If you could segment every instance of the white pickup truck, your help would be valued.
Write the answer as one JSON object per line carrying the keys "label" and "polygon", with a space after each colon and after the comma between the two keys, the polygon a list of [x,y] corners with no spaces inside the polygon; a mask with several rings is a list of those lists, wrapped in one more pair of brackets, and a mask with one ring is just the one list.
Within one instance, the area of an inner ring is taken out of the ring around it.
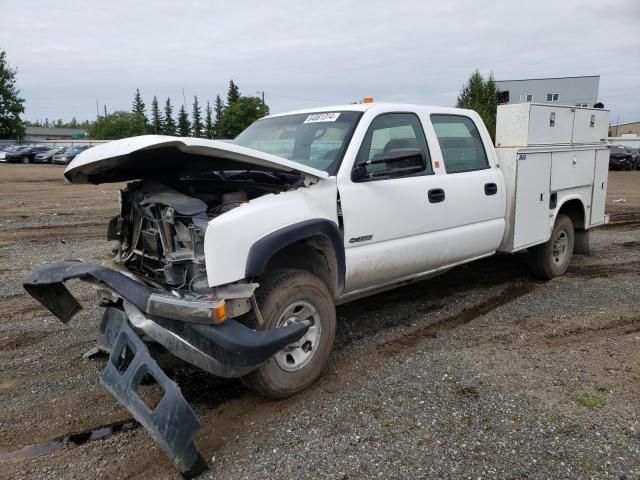
{"label": "white pickup truck", "polygon": [[84,151],[69,164],[64,175],[71,183],[131,182],[120,192],[121,213],[110,222],[108,237],[113,242],[114,260],[109,267],[69,261],[48,265],[34,272],[24,287],[66,323],[80,307],[62,283],[76,277],[95,283],[104,312],[98,345],[112,353],[102,383],[145,424],[184,471],[194,466],[195,453],[172,443],[161,420],[150,418],[135,393],[145,371],[163,385],[168,411],[183,410],[181,423],[197,425],[187,404],[150,357],[140,338],[160,343],[173,354],[215,375],[240,378],[255,391],[273,398],[289,397],[312,383],[321,374],[332,348],[336,326],[335,305],[441,273],[453,267],[497,253],[528,249],[534,275],[549,279],[565,272],[573,253],[588,253],[588,228],[607,222],[604,209],[609,154],[605,141],[608,125],[608,111],[552,105],[522,104],[499,107],[495,147],[480,117],[474,111],[429,106],[365,103],[271,115],[256,122],[231,142],[146,135],[112,142]]}

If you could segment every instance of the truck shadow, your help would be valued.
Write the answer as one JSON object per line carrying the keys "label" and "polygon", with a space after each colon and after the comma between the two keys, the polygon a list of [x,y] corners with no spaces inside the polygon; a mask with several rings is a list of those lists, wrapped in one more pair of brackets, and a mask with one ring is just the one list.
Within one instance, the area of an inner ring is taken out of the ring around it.
{"label": "truck shadow", "polygon": [[534,281],[527,264],[527,255],[523,253],[498,255],[457,267],[440,276],[401,287],[340,306],[337,308],[338,322],[335,347],[338,351],[354,342],[363,340],[384,329],[415,324],[430,313],[445,307],[447,299],[476,290],[504,285],[517,280],[528,282]]}
{"label": "truck shadow", "polygon": [[[495,256],[455,268],[439,277],[417,282],[337,307],[338,324],[336,333],[335,350],[339,352],[353,343],[365,341],[382,330],[418,323],[422,320],[428,319],[428,314],[445,306],[447,298],[463,295],[467,292],[504,285],[514,281],[533,282],[526,260],[526,254],[512,254]],[[199,408],[212,409],[248,392],[239,380],[219,378],[190,365],[168,354],[160,347],[154,346],[152,354],[168,376],[178,383],[186,400],[191,404]]]}

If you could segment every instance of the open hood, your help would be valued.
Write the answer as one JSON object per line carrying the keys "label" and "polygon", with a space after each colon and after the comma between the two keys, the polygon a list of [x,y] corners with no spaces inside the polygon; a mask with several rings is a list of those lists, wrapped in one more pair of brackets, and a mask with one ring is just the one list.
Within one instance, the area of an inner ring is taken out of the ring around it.
{"label": "open hood", "polygon": [[90,183],[94,184],[125,181],[153,176],[172,175],[176,172],[186,171],[243,170],[249,169],[288,172],[298,172],[311,179],[315,180],[329,177],[326,172],[273,155],[225,141],[186,137],[178,137],[155,135],[145,135],[118,140],[96,146],[81,153],[74,158],[65,170],[64,175],[71,183]]}

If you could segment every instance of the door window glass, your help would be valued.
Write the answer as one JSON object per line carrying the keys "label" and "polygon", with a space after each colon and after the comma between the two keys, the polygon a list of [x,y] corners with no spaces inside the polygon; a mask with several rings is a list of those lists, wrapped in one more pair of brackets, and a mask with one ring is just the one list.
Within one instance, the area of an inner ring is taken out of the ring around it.
{"label": "door window glass", "polygon": [[481,137],[473,121],[467,117],[456,115],[449,115],[433,114],[431,120],[439,143],[447,173],[456,173],[487,169],[489,165]]}
{"label": "door window glass", "polygon": [[[412,174],[432,173],[430,158],[425,137],[419,119],[415,114],[407,113],[389,113],[380,115],[373,120],[364,138],[356,158],[355,167],[384,157],[394,153],[400,153],[405,149],[412,149],[421,151],[425,162],[419,169],[415,168],[411,169],[411,165],[407,165]],[[389,167],[384,163],[367,165],[367,172],[373,173],[384,170]]]}

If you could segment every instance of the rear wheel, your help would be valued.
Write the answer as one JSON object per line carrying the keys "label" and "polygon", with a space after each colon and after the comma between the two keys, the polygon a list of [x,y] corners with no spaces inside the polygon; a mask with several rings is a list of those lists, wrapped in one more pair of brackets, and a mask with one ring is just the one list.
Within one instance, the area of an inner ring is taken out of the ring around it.
{"label": "rear wheel", "polygon": [[25,164],[29,164],[30,162],[30,161],[29,157],[23,157],[22,159],[22,163]]}
{"label": "rear wheel", "polygon": [[256,298],[263,321],[260,326],[254,314],[248,322],[251,327],[264,330],[283,327],[295,323],[309,321],[311,325],[304,337],[286,347],[257,369],[241,379],[247,387],[264,396],[277,399],[287,398],[303,390],[317,379],[323,371],[333,346],[336,320],[333,299],[326,285],[315,275],[302,270],[285,269],[272,272],[261,282],[261,286],[256,292]]}
{"label": "rear wheel", "polygon": [[560,213],[557,217],[550,239],[545,243],[534,247],[530,249],[530,262],[532,271],[535,276],[545,279],[551,279],[564,274],[568,267],[573,253],[574,243],[574,230],[572,220],[566,215]]}

